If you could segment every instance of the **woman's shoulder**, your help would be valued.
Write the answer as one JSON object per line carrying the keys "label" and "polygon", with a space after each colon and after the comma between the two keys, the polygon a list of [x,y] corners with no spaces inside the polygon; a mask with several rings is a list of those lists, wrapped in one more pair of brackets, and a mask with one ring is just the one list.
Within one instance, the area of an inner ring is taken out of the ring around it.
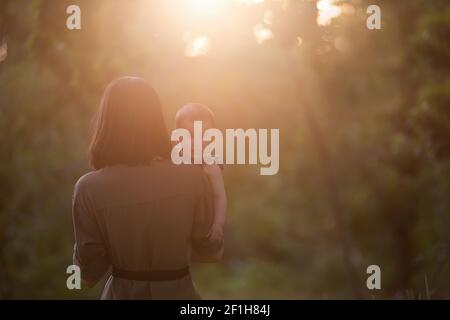
{"label": "woman's shoulder", "polygon": [[201,165],[186,165],[182,164],[178,165],[174,164],[169,160],[162,160],[149,166],[114,166],[88,172],[80,177],[75,185],[74,192],[79,194],[86,193],[93,195],[106,193],[111,189],[117,189],[116,185],[144,185],[147,183],[160,186],[169,185],[173,188],[195,191],[194,190],[202,189],[207,177]]}
{"label": "woman's shoulder", "polygon": [[79,178],[75,184],[75,185],[74,189],[76,193],[87,191],[89,189],[90,185],[92,185],[96,179],[97,174],[98,175],[97,171],[91,171],[84,174]]}

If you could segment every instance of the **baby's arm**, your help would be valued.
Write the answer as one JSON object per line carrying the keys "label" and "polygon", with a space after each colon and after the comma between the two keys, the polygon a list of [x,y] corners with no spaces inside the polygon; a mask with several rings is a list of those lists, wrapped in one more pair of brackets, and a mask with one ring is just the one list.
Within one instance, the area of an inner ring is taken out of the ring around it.
{"label": "baby's arm", "polygon": [[210,231],[208,237],[213,240],[221,240],[223,237],[223,230],[225,222],[226,208],[226,195],[222,173],[221,168],[217,165],[204,165],[203,168],[209,179],[211,183],[213,191],[214,197],[214,221]]}

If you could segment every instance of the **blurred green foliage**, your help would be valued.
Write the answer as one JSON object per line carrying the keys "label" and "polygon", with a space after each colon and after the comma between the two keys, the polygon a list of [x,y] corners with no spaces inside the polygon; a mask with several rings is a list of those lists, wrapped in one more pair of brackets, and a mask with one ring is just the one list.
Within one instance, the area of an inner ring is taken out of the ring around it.
{"label": "blurred green foliage", "polygon": [[[188,19],[174,1],[0,0],[0,35],[8,43],[8,56],[0,65],[0,298],[97,298],[99,290],[68,291],[66,287],[66,268],[71,262],[73,239],[70,207],[73,186],[78,177],[88,171],[86,150],[91,130],[91,121],[104,88],[113,78],[124,75],[137,75],[148,79],[161,95],[170,129],[174,113],[183,103],[200,101],[214,109],[220,128],[281,128],[280,173],[274,176],[260,176],[255,166],[227,166],[224,172],[229,201],[225,258],[221,264],[198,266],[194,271],[200,292],[206,298],[450,298],[450,49],[450,2],[445,0],[340,1],[353,4],[354,12],[336,17],[329,26],[317,26],[315,1],[266,1],[260,5],[235,7],[226,18]],[[185,56],[183,35],[188,31],[211,38],[211,50],[207,55],[193,58]],[[253,37],[253,25],[260,23],[266,10],[273,11],[273,39],[259,45]],[[382,269],[382,291],[368,291],[365,286],[366,266],[377,263]],[[382,30],[368,31],[365,26],[366,9],[369,4],[378,4],[382,10]],[[82,30],[66,30],[66,6],[77,3],[82,9]]]}

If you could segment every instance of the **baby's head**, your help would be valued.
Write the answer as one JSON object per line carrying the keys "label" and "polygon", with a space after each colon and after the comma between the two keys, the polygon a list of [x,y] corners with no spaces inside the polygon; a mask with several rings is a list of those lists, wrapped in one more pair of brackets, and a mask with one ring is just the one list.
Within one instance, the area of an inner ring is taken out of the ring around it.
{"label": "baby's head", "polygon": [[215,118],[213,112],[207,107],[201,104],[197,103],[189,103],[180,108],[176,114],[175,119],[175,124],[176,128],[184,128],[190,131],[193,137],[194,121],[201,121],[203,130],[206,130],[215,126]]}

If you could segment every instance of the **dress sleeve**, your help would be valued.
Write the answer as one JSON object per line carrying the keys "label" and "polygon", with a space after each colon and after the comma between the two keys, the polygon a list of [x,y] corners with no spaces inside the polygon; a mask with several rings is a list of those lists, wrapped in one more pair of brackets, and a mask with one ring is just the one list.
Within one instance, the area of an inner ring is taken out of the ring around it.
{"label": "dress sleeve", "polygon": [[75,242],[73,260],[74,264],[80,267],[82,280],[89,286],[94,286],[106,272],[110,265],[110,260],[97,223],[94,213],[94,208],[91,199],[80,181],[75,186],[72,204],[72,210],[75,238]]}
{"label": "dress sleeve", "polygon": [[210,241],[207,236],[214,220],[214,208],[212,187],[206,175],[202,171],[202,176],[198,201],[195,210],[193,227],[192,232],[192,259],[196,262],[214,262],[218,260],[218,255],[220,255],[223,249],[223,240],[219,241]]}

